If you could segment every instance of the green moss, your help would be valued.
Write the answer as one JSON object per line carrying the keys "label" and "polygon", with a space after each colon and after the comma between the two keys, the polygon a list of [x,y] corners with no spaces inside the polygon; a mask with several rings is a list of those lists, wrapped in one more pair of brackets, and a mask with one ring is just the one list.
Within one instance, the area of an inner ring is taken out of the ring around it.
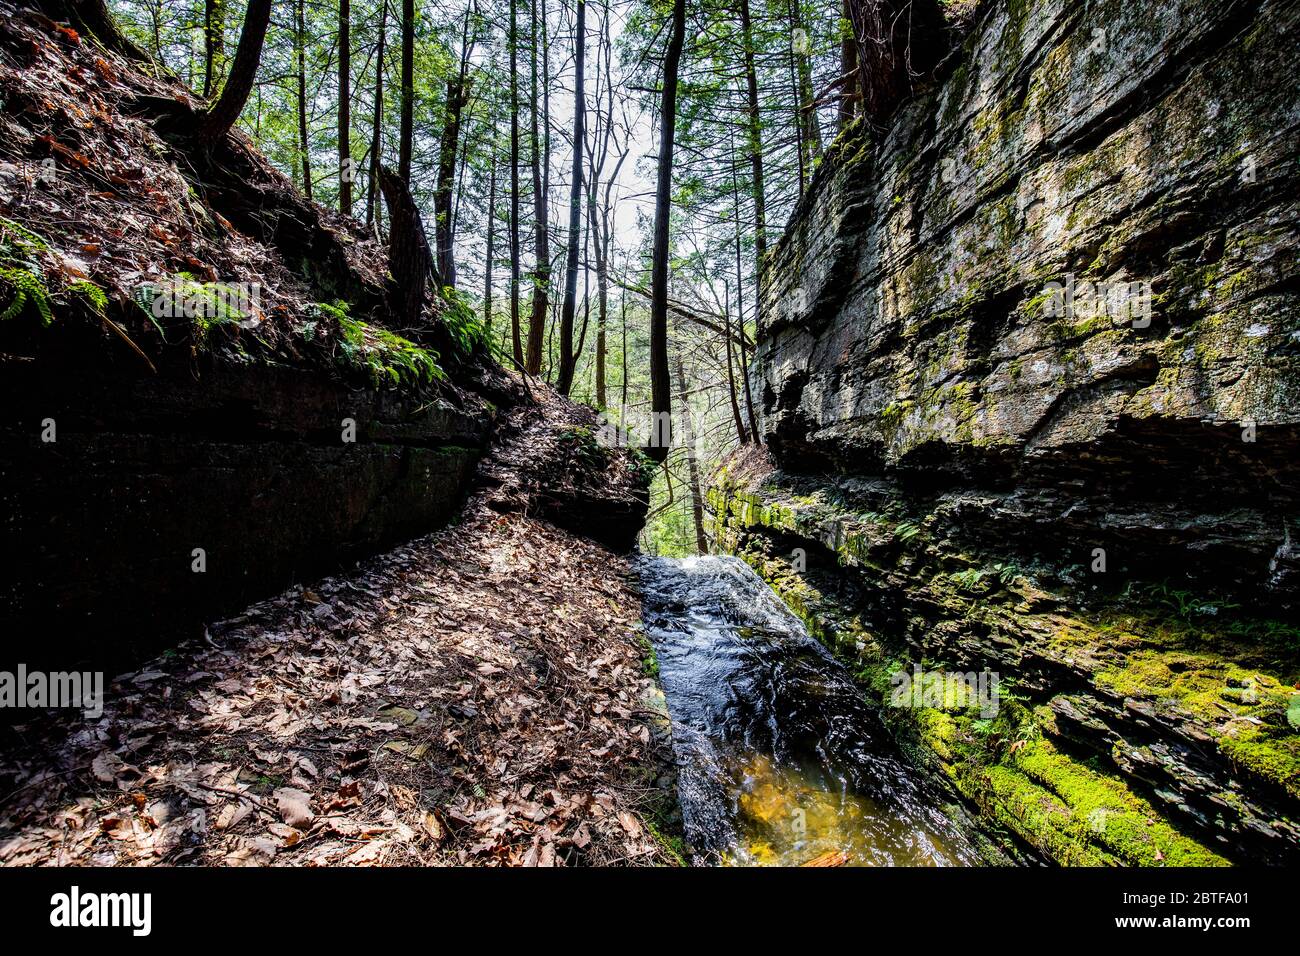
{"label": "green moss", "polygon": [[437,354],[387,330],[373,327],[364,322],[336,314],[340,332],[337,362],[345,368],[364,371],[375,386],[406,387],[431,385],[446,377],[437,363]]}
{"label": "green moss", "polygon": [[1300,799],[1300,737],[1293,730],[1288,732],[1250,727],[1220,738],[1218,742],[1220,749],[1232,759],[1234,764],[1284,789],[1292,798]]}
{"label": "green moss", "polygon": [[[943,775],[994,824],[1009,830],[1057,862],[1072,865],[1225,865],[1224,857],[1172,825],[1161,810],[1137,793],[1126,778],[1102,768],[1103,755],[1086,762],[1056,749],[1051,741],[1060,735],[1051,709],[1042,704],[1031,711],[1005,679],[1000,688],[1003,703],[996,717],[984,720],[955,696],[941,707],[882,707],[882,717],[908,758]],[[1106,658],[1096,677],[1098,688],[1196,712],[1220,710],[1218,701],[1236,716],[1273,715],[1263,728],[1245,720],[1230,721],[1224,752],[1243,770],[1286,786],[1295,786],[1298,735],[1283,733],[1289,691],[1274,678],[1215,656],[1213,652],[1161,647],[1153,623],[1130,615],[1092,621],[1080,615],[1054,614],[1040,621],[1052,629],[1045,643],[1076,659]],[[725,483],[709,490],[720,541],[739,543],[738,529],[767,528],[794,532],[829,546],[840,563],[886,574],[879,561],[894,562],[893,574],[930,547],[924,519],[846,510],[832,495],[797,496],[766,488],[759,492],[737,492]],[[890,674],[913,666],[862,621],[816,587],[813,575],[795,572],[787,560],[741,546],[738,551],[807,625],[810,633],[846,663],[871,698],[885,704],[891,693]],[[1026,626],[1015,604],[1036,590],[1017,565],[962,556],[966,570],[908,567],[917,593],[945,619],[1013,633]],[[1251,680],[1261,693],[1257,704],[1221,700],[1224,691]],[[948,670],[940,662],[920,662],[930,669]]]}
{"label": "green moss", "polygon": [[1046,740],[1030,741],[1010,757],[1011,763],[1030,779],[1054,793],[1071,812],[1071,821],[1065,830],[1084,836],[1083,830],[1090,831],[1092,839],[1128,865],[1213,866],[1227,865],[1227,861],[1218,854],[1170,827],[1150,803],[1134,794],[1118,778],[1094,771],[1058,751]]}

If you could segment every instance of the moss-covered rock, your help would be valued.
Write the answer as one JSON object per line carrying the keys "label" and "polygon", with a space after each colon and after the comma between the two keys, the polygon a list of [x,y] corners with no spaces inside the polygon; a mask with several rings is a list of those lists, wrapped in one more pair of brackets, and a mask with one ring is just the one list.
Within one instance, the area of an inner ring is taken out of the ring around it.
{"label": "moss-covered rock", "polygon": [[[876,508],[863,509],[863,481],[798,478],[776,472],[761,480],[733,478],[724,468],[708,493],[714,535],[721,547],[745,558],[881,703],[887,724],[911,758],[940,772],[994,824],[1060,863],[1087,865],[1220,865],[1233,860],[1291,861],[1300,845],[1300,780],[1295,761],[1300,735],[1287,719],[1300,663],[1290,650],[1291,629],[1226,609],[1207,627],[1188,618],[1189,595],[1175,602],[1162,592],[1136,591],[1121,603],[1100,603],[1063,583],[1056,569],[958,550],[946,535],[942,514],[921,512],[882,483],[872,487]],[[917,666],[940,671],[991,671],[999,677],[999,711],[991,719],[956,699],[937,707],[890,707],[891,675]]]}

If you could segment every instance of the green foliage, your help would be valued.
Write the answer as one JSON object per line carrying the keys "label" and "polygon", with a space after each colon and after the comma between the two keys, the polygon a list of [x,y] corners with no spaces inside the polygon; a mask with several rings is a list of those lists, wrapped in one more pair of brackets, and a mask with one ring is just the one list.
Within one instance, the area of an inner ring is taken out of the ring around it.
{"label": "green foliage", "polygon": [[911,540],[921,532],[921,528],[917,524],[910,522],[902,522],[895,526],[894,533],[896,538],[902,542],[907,542]]}
{"label": "green foliage", "polygon": [[953,573],[950,577],[952,581],[964,589],[970,590],[976,587],[989,573],[987,569],[977,568],[972,568],[962,571]]}
{"label": "green foliage", "polygon": [[6,321],[17,317],[29,302],[37,311],[43,325],[48,326],[53,320],[50,295],[46,287],[41,273],[27,268],[16,266],[0,265],[0,282],[10,287],[13,297],[0,314],[0,321]]}
{"label": "green foliage", "polygon": [[642,671],[645,676],[657,680],[659,676],[659,665],[656,652],[650,640],[642,633],[637,633],[637,640],[643,650]]}
{"label": "green foliage", "polygon": [[637,476],[640,484],[645,487],[650,487],[660,466],[640,449],[629,449]]}
{"label": "green foliage", "polygon": [[189,318],[192,337],[197,346],[205,346],[213,326],[242,322],[248,318],[247,314],[231,305],[227,287],[222,284],[198,281],[190,272],[179,272],[160,284],[144,283],[136,287],[131,299],[148,318],[166,342],[166,334],[155,313],[155,304],[161,296],[167,299],[174,318]]}
{"label": "green foliage", "polygon": [[995,577],[1003,586],[1007,586],[1023,573],[1021,568],[1013,562],[999,562],[982,568],[970,568],[950,575],[950,579],[964,589],[972,590],[978,587],[982,582],[991,577]]}
{"label": "green foliage", "polygon": [[438,365],[436,352],[422,348],[400,336],[347,316],[342,303],[336,303],[332,306],[317,304],[317,308],[338,319],[340,334],[337,360],[342,367],[365,370],[374,386],[408,387],[432,385],[446,377]]}
{"label": "green foliage", "polygon": [[488,332],[482,320],[468,298],[453,287],[449,286],[443,288],[443,296],[447,305],[441,316],[461,354],[470,355],[477,347],[488,345]]}
{"label": "green foliage", "polygon": [[0,311],[0,321],[8,321],[20,315],[26,306],[31,305],[39,315],[42,325],[47,326],[53,322],[50,293],[46,285],[43,272],[36,258],[36,253],[48,249],[48,244],[43,238],[11,220],[0,217],[0,287],[7,287],[12,296]]}
{"label": "green foliage", "polygon": [[673,502],[668,505],[668,486],[663,467],[651,467],[653,478],[651,489],[651,501],[660,503],[651,513],[641,537],[641,547],[645,553],[668,557],[687,557],[697,553],[693,521],[689,498],[689,491],[684,476],[675,477],[672,483]]}
{"label": "green foliage", "polygon": [[80,280],[70,284],[67,291],[71,294],[76,295],[86,300],[91,310],[98,314],[103,314],[107,309],[109,300],[104,290],[94,283],[87,280]]}
{"label": "green foliage", "polygon": [[1190,591],[1173,588],[1166,582],[1135,588],[1132,593],[1167,611],[1184,623],[1190,624],[1208,617],[1217,616],[1220,611],[1236,609],[1240,605],[1227,603],[1218,604],[1196,596]]}
{"label": "green foliage", "polygon": [[609,465],[609,456],[608,449],[601,445],[590,428],[576,427],[562,431],[559,437],[560,444],[569,460],[576,460],[589,468],[596,470],[603,470]]}
{"label": "green foliage", "polygon": [[1300,655],[1300,625],[1271,618],[1255,617],[1243,612],[1240,604],[1197,595],[1190,591],[1173,587],[1166,582],[1132,586],[1123,593],[1125,598],[1139,604],[1152,605],[1162,614],[1188,630],[1199,632],[1207,631],[1242,642],[1272,647],[1293,656]]}

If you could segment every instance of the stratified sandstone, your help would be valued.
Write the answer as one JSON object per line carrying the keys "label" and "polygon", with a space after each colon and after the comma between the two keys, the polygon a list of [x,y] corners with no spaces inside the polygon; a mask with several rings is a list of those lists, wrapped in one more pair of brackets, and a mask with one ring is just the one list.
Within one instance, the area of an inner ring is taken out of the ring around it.
{"label": "stratified sandstone", "polygon": [[[851,128],[836,143],[766,268],[754,381],[776,470],[763,477],[724,471],[711,493],[720,542],[750,559],[883,694],[891,671],[913,665],[998,670],[1012,696],[993,723],[951,711],[893,712],[898,731],[1001,824],[1060,862],[1164,863],[1295,859],[1300,826],[1300,749],[1292,684],[1300,674],[1300,630],[1293,624],[1300,587],[1293,541],[1300,509],[1300,311],[1296,307],[1300,155],[1300,9],[1291,3],[1013,1],[987,4],[962,51],[930,91],[904,108],[884,137]],[[1108,308],[1096,305],[1097,284],[1109,286]]]}

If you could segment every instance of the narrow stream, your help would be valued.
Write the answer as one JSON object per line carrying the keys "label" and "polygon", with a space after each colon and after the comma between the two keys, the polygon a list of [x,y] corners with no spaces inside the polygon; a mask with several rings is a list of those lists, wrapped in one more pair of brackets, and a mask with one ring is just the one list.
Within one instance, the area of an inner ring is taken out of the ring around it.
{"label": "narrow stream", "polygon": [[796,865],[843,854],[848,865],[969,865],[983,862],[968,819],[902,759],[877,714],[843,668],[748,566],[735,557],[709,557],[683,559],[643,558],[637,566],[645,596],[645,629],[655,648],[673,729],[683,818],[696,863],[740,865]]}

